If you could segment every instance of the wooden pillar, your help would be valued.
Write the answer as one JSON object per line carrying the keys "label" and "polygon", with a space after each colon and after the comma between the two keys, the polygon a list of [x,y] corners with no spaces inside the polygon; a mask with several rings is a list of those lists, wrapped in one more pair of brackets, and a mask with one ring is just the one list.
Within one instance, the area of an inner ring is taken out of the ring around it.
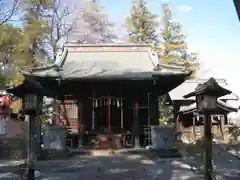
{"label": "wooden pillar", "polygon": [[147,103],[148,107],[148,114],[147,112],[148,116],[148,120],[147,118],[148,124],[148,136],[147,134],[148,138],[147,136],[148,142],[148,146],[151,142],[152,141],[149,142],[150,139],[151,141],[151,123],[150,108],[150,94],[152,93],[148,93]]}
{"label": "wooden pillar", "polygon": [[92,130],[96,129],[95,128],[95,95],[93,90],[92,99],[92,124],[91,122],[92,126]]}
{"label": "wooden pillar", "polygon": [[225,125],[225,116],[220,116],[220,128],[222,135],[222,137],[224,137]]}
{"label": "wooden pillar", "polygon": [[36,133],[35,131],[36,135],[35,133],[36,139],[36,146],[35,144],[36,148],[36,153],[37,159],[40,159],[41,151],[41,124],[40,119],[38,116],[36,119]]}
{"label": "wooden pillar", "polygon": [[39,98],[39,105],[36,116],[35,121],[35,138],[36,136],[35,141],[36,157],[38,159],[40,159],[41,151],[42,148],[41,147],[41,121],[39,116],[44,113],[42,113],[43,98],[41,95]]}
{"label": "wooden pillar", "polygon": [[77,104],[78,112],[78,146],[81,147],[83,146],[83,142],[84,130],[83,128],[84,124],[82,116],[83,111],[82,104],[83,106],[82,99],[78,98]]}
{"label": "wooden pillar", "polygon": [[175,135],[177,136],[175,136],[177,140],[181,138],[179,136],[180,134],[180,129],[179,120],[179,116],[180,104],[176,102],[173,102],[173,114],[175,125],[176,134]]}
{"label": "wooden pillar", "polygon": [[120,116],[121,120],[121,128],[122,130],[124,125],[123,122],[124,124],[124,119],[122,118],[124,118],[123,114],[124,116],[123,111],[123,96],[121,92],[120,103],[120,114],[121,118]]}
{"label": "wooden pillar", "polygon": [[133,144],[134,148],[139,148],[140,146],[139,135],[140,137],[139,126],[139,112],[137,99],[136,101],[134,98],[133,103]]}
{"label": "wooden pillar", "polygon": [[195,144],[196,140],[196,118],[193,114],[193,141]]}
{"label": "wooden pillar", "polygon": [[109,96],[107,96],[107,111],[108,125],[109,133],[111,130],[111,97]]}
{"label": "wooden pillar", "polygon": [[174,121],[176,121],[180,108],[180,104],[174,101],[173,104],[173,111]]}
{"label": "wooden pillar", "polygon": [[152,93],[150,96],[150,108],[151,114],[150,112],[151,116],[151,125],[159,125],[159,102],[158,97],[159,97],[157,93],[153,92]]}
{"label": "wooden pillar", "polygon": [[55,125],[59,123],[60,122],[57,122],[59,119],[60,118],[56,116],[58,115],[54,114],[57,113],[58,109],[58,102],[57,104],[58,97],[56,97],[58,96],[54,97],[52,104],[53,112],[56,112],[52,115],[52,124]]}

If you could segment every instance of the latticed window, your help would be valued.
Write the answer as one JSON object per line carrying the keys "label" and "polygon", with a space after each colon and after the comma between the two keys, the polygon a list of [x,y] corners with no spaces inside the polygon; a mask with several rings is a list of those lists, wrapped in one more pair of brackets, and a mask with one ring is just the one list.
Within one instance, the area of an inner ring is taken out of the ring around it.
{"label": "latticed window", "polygon": [[61,116],[69,118],[78,118],[78,108],[76,104],[61,104],[60,107],[60,112]]}

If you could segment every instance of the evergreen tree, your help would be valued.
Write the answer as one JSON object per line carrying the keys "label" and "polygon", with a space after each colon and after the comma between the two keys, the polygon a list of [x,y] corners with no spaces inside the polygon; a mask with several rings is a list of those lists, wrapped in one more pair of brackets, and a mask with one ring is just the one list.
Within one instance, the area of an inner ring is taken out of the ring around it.
{"label": "evergreen tree", "polygon": [[23,20],[24,25],[23,30],[23,38],[22,42],[18,45],[19,51],[19,59],[24,60],[19,62],[18,66],[22,67],[27,66],[28,68],[31,67],[37,66],[45,62],[47,55],[44,47],[45,43],[46,40],[50,32],[50,29],[47,21],[44,17],[44,16],[49,10],[52,4],[52,0],[22,0],[22,7],[24,11]]}
{"label": "evergreen tree", "polygon": [[23,23],[23,28],[14,28],[11,24],[7,23],[1,24],[0,29],[0,54],[1,78],[2,84],[9,84],[7,83],[16,84],[20,83],[23,79],[22,75],[19,72],[20,69],[29,68],[39,65],[44,62],[45,57],[44,44],[47,36],[49,32],[48,24],[44,20],[44,15],[48,9],[52,2],[51,0],[21,0],[21,4]]}
{"label": "evergreen tree", "polygon": [[198,58],[197,53],[189,53],[187,48],[186,39],[185,35],[182,32],[182,27],[180,23],[172,20],[172,14],[171,10],[167,5],[163,5],[163,10],[164,14],[163,19],[163,26],[162,37],[164,42],[163,45],[163,51],[160,55],[160,63],[166,64],[179,67],[184,71],[192,71],[194,72],[192,77],[195,77],[195,74],[199,67]]}
{"label": "evergreen tree", "polygon": [[154,14],[148,9],[147,4],[145,0],[137,0],[133,2],[133,5],[131,10],[131,14],[130,16],[126,18],[126,24],[128,35],[128,41],[133,43],[140,44],[149,44],[153,46],[157,46],[159,42],[158,41],[158,35],[156,31],[156,28],[158,24],[156,20],[158,16]]}
{"label": "evergreen tree", "polygon": [[87,44],[108,43],[112,43],[119,38],[118,37],[114,32],[113,29],[114,28],[114,24],[109,22],[108,17],[104,12],[104,7],[99,4],[96,0],[88,0],[80,4],[80,9],[76,14],[76,18],[74,24],[75,24],[68,37],[68,40],[83,44]]}
{"label": "evergreen tree", "polygon": [[18,48],[18,44],[22,42],[23,32],[20,28],[14,28],[11,24],[7,23],[0,25],[0,66],[1,86],[3,87],[10,81],[17,78],[19,76],[18,69],[16,69],[16,65],[18,60],[19,49]]}
{"label": "evergreen tree", "polygon": [[[199,64],[197,60],[197,53],[189,53],[187,48],[186,39],[182,32],[182,27],[180,23],[172,20],[172,14],[171,10],[168,6],[168,5],[165,4],[162,6],[163,10],[163,17],[162,21],[163,23],[163,28],[161,33],[162,43],[163,41],[162,45],[159,49],[163,51],[159,51],[159,64],[166,64],[171,66],[169,67],[178,67],[183,71],[194,71],[194,72],[191,78],[195,77],[196,70],[199,68]],[[169,94],[164,94],[166,95],[162,95],[159,99],[160,122],[168,123],[171,122],[174,118],[174,109],[172,105],[172,104],[167,103],[168,95]],[[161,66],[157,66],[155,70],[160,70],[160,72],[162,68]]]}

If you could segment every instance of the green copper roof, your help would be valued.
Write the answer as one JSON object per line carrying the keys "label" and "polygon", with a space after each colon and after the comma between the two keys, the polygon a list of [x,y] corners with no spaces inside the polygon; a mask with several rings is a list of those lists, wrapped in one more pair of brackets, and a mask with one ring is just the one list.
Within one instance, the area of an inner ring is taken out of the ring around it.
{"label": "green copper roof", "polygon": [[187,75],[187,73],[177,72],[159,72],[153,71],[157,57],[153,56],[151,52],[151,46],[147,45],[120,44],[116,44],[88,45],[70,44],[66,44],[63,51],[58,57],[56,64],[45,68],[34,69],[30,72],[24,74],[31,74],[32,76],[45,77],[53,77],[55,78],[60,77],[66,79],[72,79],[76,78],[83,79],[90,79],[94,78],[101,79],[115,78],[128,79],[146,79],[151,78],[156,75]]}

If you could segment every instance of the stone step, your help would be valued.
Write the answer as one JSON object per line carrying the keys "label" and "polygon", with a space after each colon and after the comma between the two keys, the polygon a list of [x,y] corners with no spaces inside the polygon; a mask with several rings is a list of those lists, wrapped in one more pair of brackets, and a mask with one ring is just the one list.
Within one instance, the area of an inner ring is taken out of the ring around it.
{"label": "stone step", "polygon": [[113,151],[111,150],[92,150],[91,153],[92,156],[109,156],[113,155]]}
{"label": "stone step", "polygon": [[180,152],[179,153],[178,149],[151,149],[149,150],[150,154],[151,154],[155,157],[162,158],[181,158],[182,156]]}
{"label": "stone step", "polygon": [[74,149],[70,150],[72,154],[78,154],[92,156],[109,156],[115,154],[112,152],[115,152],[111,149],[90,149],[80,148],[76,148],[78,149]]}

